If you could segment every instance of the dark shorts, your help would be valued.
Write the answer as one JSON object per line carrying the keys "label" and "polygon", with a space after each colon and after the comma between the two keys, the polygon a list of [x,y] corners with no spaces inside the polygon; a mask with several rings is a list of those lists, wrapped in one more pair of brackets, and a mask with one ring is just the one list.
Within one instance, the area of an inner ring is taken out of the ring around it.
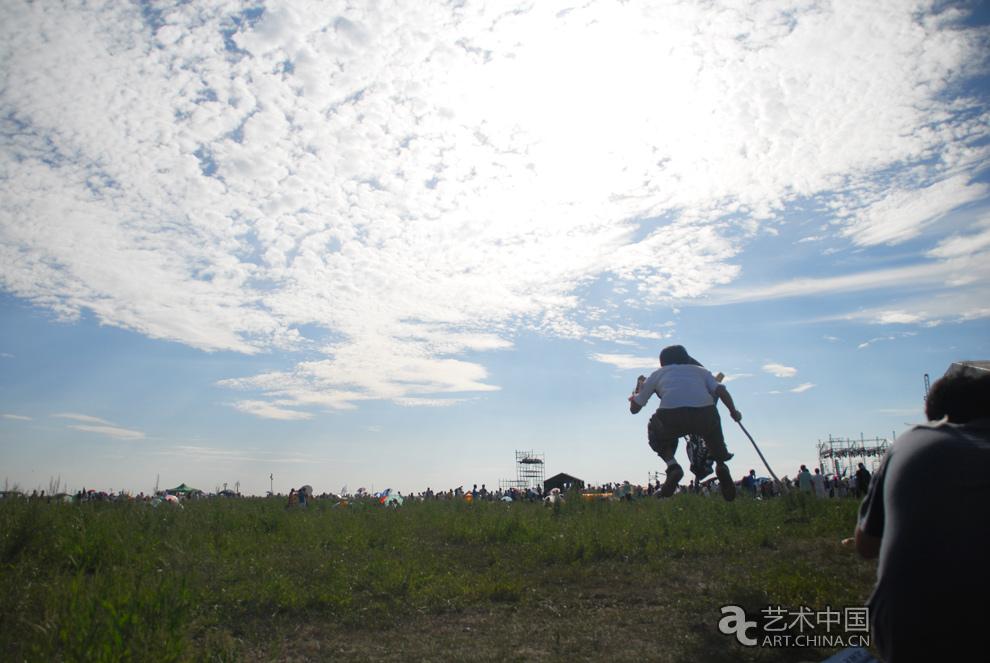
{"label": "dark shorts", "polygon": [[688,407],[665,409],[658,409],[650,419],[648,427],[649,446],[665,460],[672,458],[676,451],[679,438],[692,434],[698,435],[703,438],[712,458],[718,462],[724,462],[730,457],[727,451],[721,426],[721,422],[716,405],[697,408]]}

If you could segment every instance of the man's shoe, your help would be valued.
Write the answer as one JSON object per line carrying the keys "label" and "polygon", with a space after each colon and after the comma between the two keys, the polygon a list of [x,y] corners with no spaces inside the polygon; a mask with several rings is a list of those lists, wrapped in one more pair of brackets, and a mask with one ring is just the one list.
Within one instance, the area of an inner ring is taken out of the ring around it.
{"label": "man's shoe", "polygon": [[665,498],[673,495],[677,488],[680,480],[684,477],[684,472],[682,468],[679,464],[668,467],[665,481],[660,490],[660,495]]}
{"label": "man's shoe", "polygon": [[720,486],[723,498],[728,502],[734,500],[736,493],[736,488],[730,471],[726,464],[717,463],[716,466],[716,475],[719,481]]}

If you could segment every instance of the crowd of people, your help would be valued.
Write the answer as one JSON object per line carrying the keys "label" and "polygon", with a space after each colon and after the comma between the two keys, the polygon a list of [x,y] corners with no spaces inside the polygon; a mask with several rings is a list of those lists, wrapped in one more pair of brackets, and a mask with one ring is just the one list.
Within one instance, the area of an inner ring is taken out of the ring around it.
{"label": "crowd of people", "polygon": [[[351,498],[356,499],[374,497],[381,499],[391,493],[407,499],[433,501],[456,500],[479,501],[531,501],[546,500],[575,491],[582,496],[618,499],[662,498],[663,483],[658,479],[644,484],[634,484],[627,481],[585,485],[581,484],[548,490],[538,484],[524,488],[512,486],[490,489],[484,484],[474,484],[470,489],[463,486],[436,491],[428,487],[425,491],[405,493],[388,491],[374,495],[361,491],[355,495],[322,494],[317,496],[309,495],[308,500]],[[760,499],[772,498],[794,491],[801,491],[823,498],[855,498],[864,496],[872,474],[860,462],[858,470],[849,476],[827,475],[816,468],[812,474],[804,464],[794,480],[786,476],[778,483],[764,477],[757,477],[754,469],[734,484],[739,495]],[[705,481],[692,480],[686,484],[678,484],[676,493],[695,493],[706,497],[724,494],[717,476]],[[294,489],[290,493],[287,506],[305,506],[307,496]]]}
{"label": "crowd of people", "polygon": [[98,502],[113,503],[123,501],[149,501],[155,497],[142,492],[137,495],[132,495],[125,491],[98,491],[84,488],[74,493],[39,490],[35,489],[29,494],[25,494],[17,490],[7,490],[0,493],[5,497],[13,497],[24,498],[32,501],[57,502],[73,502],[77,503]]}
{"label": "crowd of people", "polygon": [[[314,495],[311,487],[292,488],[287,495],[277,494],[268,496],[287,500],[286,507],[303,507],[315,500],[340,500],[381,499],[391,494],[407,499],[430,500],[529,501],[546,500],[574,488],[548,490],[539,484],[521,488],[512,486],[489,489],[485,483],[467,488],[463,486],[436,491],[428,487],[425,491],[405,493],[389,490],[373,494],[362,489],[354,494],[323,493]],[[863,496],[869,484],[870,472],[860,463],[858,471],[850,476],[824,475],[817,467],[812,474],[804,464],[794,480],[785,476],[781,481],[782,485],[763,477],[757,477],[754,470],[734,483],[739,495],[762,499],[776,497],[785,492],[800,490],[821,497],[838,498]],[[143,493],[133,495],[125,491],[100,491],[83,489],[73,493],[48,493],[44,490],[35,490],[29,495],[17,494],[30,500],[88,502],[152,502],[174,498],[179,500],[242,496],[231,491],[208,493],[202,491]],[[585,496],[620,499],[633,499],[661,497],[663,484],[658,480],[644,484],[634,484],[627,481],[576,486],[578,491]],[[675,486],[678,493],[691,492],[707,497],[723,493],[717,476],[705,481],[692,480],[686,484]]]}
{"label": "crowd of people", "polygon": [[[820,498],[830,498],[861,497],[865,494],[870,482],[871,473],[861,461],[855,473],[826,475],[818,468],[811,472],[806,465],[802,465],[794,480],[786,476],[780,481],[787,492],[795,490],[814,495]],[[751,470],[749,475],[743,478],[740,486],[743,493],[758,494],[766,497],[778,495],[780,488],[768,479],[755,477],[755,470]]]}

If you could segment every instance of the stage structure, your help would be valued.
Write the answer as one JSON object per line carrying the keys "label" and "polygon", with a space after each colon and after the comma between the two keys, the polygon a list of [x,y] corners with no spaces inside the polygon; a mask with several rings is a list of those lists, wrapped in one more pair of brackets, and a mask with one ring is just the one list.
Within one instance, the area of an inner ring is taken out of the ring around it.
{"label": "stage structure", "polygon": [[531,488],[542,489],[545,479],[545,461],[544,454],[531,451],[522,451],[516,450],[516,479],[500,480],[500,489],[505,490],[513,488],[524,492]]}
{"label": "stage structure", "polygon": [[[854,475],[860,461],[874,474],[885,452],[892,442],[884,438],[866,439],[862,437],[858,440],[842,438],[835,438],[830,435],[827,441],[819,441],[819,467],[823,473],[849,476]],[[962,374],[978,377],[990,375],[990,360],[953,362],[945,372],[943,377]],[[931,387],[931,380],[929,374],[924,374],[924,396],[927,401]]]}
{"label": "stage structure", "polygon": [[861,436],[859,440],[844,438],[837,438],[830,435],[827,441],[819,441],[818,445],[819,459],[819,467],[823,474],[836,475],[843,477],[851,477],[858,469],[858,465],[861,461],[871,474],[875,472],[890,443],[886,438],[879,438],[868,439]]}

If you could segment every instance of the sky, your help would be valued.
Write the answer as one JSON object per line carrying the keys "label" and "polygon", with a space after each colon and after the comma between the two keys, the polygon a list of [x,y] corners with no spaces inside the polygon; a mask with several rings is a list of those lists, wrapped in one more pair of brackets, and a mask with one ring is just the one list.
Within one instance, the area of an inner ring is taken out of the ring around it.
{"label": "sky", "polygon": [[[184,483],[209,491],[226,486],[254,496],[308,484],[318,493],[392,488],[405,493],[513,481],[518,450],[542,456],[547,477],[562,471],[590,482],[648,482],[663,465],[646,443],[646,424],[657,400],[633,417],[626,402],[638,376],[656,369],[661,348],[679,343],[713,372],[721,371],[749,432],[777,476],[794,475],[829,438],[892,439],[924,419],[925,375],[937,380],[954,361],[990,360],[990,7],[980,2],[754,0],[354,2],[192,0],[188,2],[11,1],[0,4],[0,475],[7,488],[147,492]],[[749,438],[721,409],[733,474],[768,474]]]}

